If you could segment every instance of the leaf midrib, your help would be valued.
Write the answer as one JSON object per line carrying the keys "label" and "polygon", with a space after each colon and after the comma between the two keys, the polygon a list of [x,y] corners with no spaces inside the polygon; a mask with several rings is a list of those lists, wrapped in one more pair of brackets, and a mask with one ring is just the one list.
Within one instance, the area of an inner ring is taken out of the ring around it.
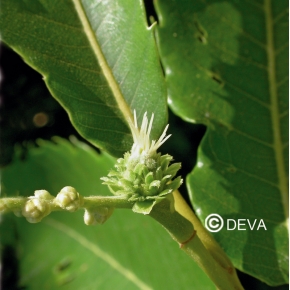
{"label": "leaf midrib", "polygon": [[274,24],[272,15],[271,0],[265,0],[264,2],[266,25],[267,45],[268,67],[269,90],[270,94],[270,100],[271,104],[270,109],[271,113],[272,123],[275,158],[277,167],[279,187],[282,199],[283,209],[284,207],[284,213],[287,220],[287,226],[288,228],[289,209],[288,186],[287,177],[284,166],[283,147],[281,135],[279,113],[278,97],[277,90],[276,69],[275,56],[274,35],[273,28]]}
{"label": "leaf midrib", "polygon": [[108,83],[109,87],[110,87],[118,105],[125,118],[126,122],[129,119],[133,121],[133,116],[131,111],[123,96],[122,92],[121,92],[118,84],[115,79],[113,74],[104,56],[100,46],[96,38],[94,31],[93,31],[82,4],[80,0],[72,0],[75,6],[76,11],[79,17],[83,27],[85,33],[90,43],[95,54],[97,60]]}

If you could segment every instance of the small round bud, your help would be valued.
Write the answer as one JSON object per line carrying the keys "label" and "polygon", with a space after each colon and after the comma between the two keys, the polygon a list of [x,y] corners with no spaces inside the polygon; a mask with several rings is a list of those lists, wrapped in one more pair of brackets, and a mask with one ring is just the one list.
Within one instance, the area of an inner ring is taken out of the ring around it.
{"label": "small round bud", "polygon": [[83,198],[73,187],[67,186],[68,187],[64,187],[58,194],[54,202],[62,208],[71,212],[74,212],[78,210],[83,203]]}
{"label": "small round bud", "polygon": [[85,224],[87,225],[91,225],[104,224],[109,218],[112,214],[114,210],[114,208],[103,207],[99,207],[99,208],[93,210],[89,209],[85,209],[84,220]]}
{"label": "small round bud", "polygon": [[47,200],[51,200],[55,198],[47,191],[45,190],[36,190],[34,194],[36,197],[42,199]]}
{"label": "small round bud", "polygon": [[93,225],[97,224],[93,214],[86,209],[85,210],[84,219],[84,223],[87,225]]}
{"label": "small round bud", "polygon": [[48,203],[44,200],[36,198],[31,198],[33,199],[28,200],[25,205],[22,211],[22,215],[31,223],[35,223],[39,222],[46,216],[50,213],[50,207]]}

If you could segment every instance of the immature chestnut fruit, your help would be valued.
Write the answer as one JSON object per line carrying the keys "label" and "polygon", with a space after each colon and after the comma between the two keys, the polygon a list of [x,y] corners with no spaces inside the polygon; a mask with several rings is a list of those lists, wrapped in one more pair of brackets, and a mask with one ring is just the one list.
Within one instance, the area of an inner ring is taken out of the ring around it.
{"label": "immature chestnut fruit", "polygon": [[106,184],[114,195],[125,195],[129,196],[129,200],[142,202],[151,200],[156,202],[161,200],[178,188],[182,184],[182,180],[180,176],[176,178],[170,183],[169,183],[175,176],[177,172],[181,167],[181,163],[176,163],[169,165],[173,158],[173,157],[167,154],[162,156],[161,153],[157,153],[157,149],[172,135],[166,136],[166,132],[169,126],[168,124],[157,142],[153,139],[150,145],[150,134],[152,127],[154,117],[153,113],[148,127],[147,111],[144,115],[141,127],[141,129],[138,128],[136,115],[136,111],[134,111],[134,116],[135,124],[133,124],[131,120],[128,120],[132,133],[134,141],[131,151],[124,154],[124,158],[117,159],[116,169],[109,172],[108,177],[102,177],[103,184]]}

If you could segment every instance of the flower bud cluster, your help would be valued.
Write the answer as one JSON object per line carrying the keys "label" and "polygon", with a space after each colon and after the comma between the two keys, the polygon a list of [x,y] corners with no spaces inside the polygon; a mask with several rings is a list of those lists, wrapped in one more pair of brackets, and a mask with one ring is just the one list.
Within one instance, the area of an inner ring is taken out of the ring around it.
{"label": "flower bud cluster", "polygon": [[28,222],[33,223],[39,222],[53,211],[63,210],[71,212],[74,212],[81,208],[85,208],[84,222],[88,225],[104,224],[112,214],[114,210],[114,207],[96,206],[95,208],[94,204],[84,206],[85,200],[73,187],[66,186],[58,193],[56,197],[52,196],[47,190],[39,190],[35,191],[34,196],[27,197],[7,198],[0,199],[0,214],[12,211],[18,217],[24,216]]}
{"label": "flower bud cluster", "polygon": [[68,211],[70,212],[74,212],[78,210],[83,204],[83,198],[73,187],[67,186],[68,187],[64,187],[58,194],[55,199],[54,203],[59,206],[63,209]]}
{"label": "flower bud cluster", "polygon": [[[46,216],[51,213],[51,206],[49,202],[48,201],[53,199],[54,197],[50,195],[48,191],[42,190],[37,190],[39,191],[35,191],[35,196],[29,197],[29,200],[26,202],[24,207],[21,212],[24,217],[31,223],[35,223],[39,222]],[[20,212],[18,211],[14,211],[14,212],[18,217]]]}
{"label": "flower bud cluster", "polygon": [[14,210],[14,213],[18,216],[22,215],[31,223],[35,223],[40,222],[43,218],[51,213],[52,209],[58,206],[67,211],[74,212],[82,206],[83,202],[83,198],[73,187],[67,186],[62,189],[55,198],[49,192],[45,190],[41,190],[35,191],[34,196],[28,198],[28,200],[23,207],[22,211]]}

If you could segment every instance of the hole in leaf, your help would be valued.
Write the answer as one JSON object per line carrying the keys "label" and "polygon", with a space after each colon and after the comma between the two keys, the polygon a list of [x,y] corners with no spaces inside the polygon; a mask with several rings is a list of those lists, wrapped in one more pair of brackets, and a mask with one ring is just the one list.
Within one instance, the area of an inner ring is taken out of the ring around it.
{"label": "hole in leaf", "polygon": [[218,83],[221,84],[223,83],[222,80],[221,80],[215,76],[212,76],[212,79]]}
{"label": "hole in leaf", "polygon": [[207,42],[206,38],[202,37],[204,36],[199,36],[198,39],[201,43],[206,44]]}
{"label": "hole in leaf", "polygon": [[222,87],[224,84],[224,82],[218,73],[212,72],[210,72],[210,75],[212,79]]}
{"label": "hole in leaf", "polygon": [[54,269],[56,273],[57,273],[61,272],[65,270],[70,266],[71,266],[72,262],[71,258],[67,257],[66,257],[57,264]]}
{"label": "hole in leaf", "polygon": [[197,30],[196,36],[199,41],[204,44],[208,43],[207,42],[207,39],[208,35],[206,30],[205,30],[197,19],[196,13],[194,16],[195,20],[194,19],[194,24]]}

